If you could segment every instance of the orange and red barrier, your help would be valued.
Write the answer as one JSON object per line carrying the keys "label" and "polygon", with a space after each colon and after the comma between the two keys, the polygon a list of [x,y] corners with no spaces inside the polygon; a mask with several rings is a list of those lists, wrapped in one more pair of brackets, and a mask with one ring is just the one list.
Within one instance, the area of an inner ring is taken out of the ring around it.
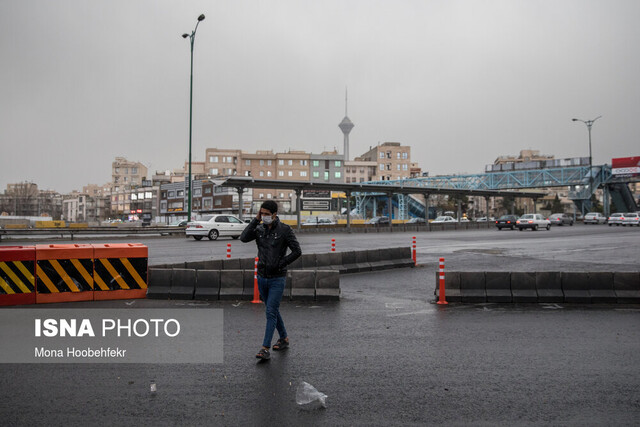
{"label": "orange and red barrier", "polygon": [[227,250],[226,257],[227,259],[231,258],[231,245],[229,242],[227,245]]}
{"label": "orange and red barrier", "polygon": [[36,304],[35,279],[35,272],[36,252],[35,247],[13,246],[0,247],[0,306],[31,304]]}
{"label": "orange and red barrier", "polygon": [[331,252],[335,252],[336,250],[335,242],[335,238],[332,238],[331,241]]}
{"label": "orange and red barrier", "polygon": [[0,247],[0,306],[78,301],[142,298],[146,297],[148,278],[148,248],[141,244],[102,244],[98,245],[78,244],[15,246]]}
{"label": "orange and red barrier", "polygon": [[416,237],[414,236],[413,235],[412,253],[412,258],[415,266],[416,264],[417,266],[416,241]]}
{"label": "orange and red barrier", "polygon": [[436,304],[448,304],[445,297],[445,276],[444,269],[445,265],[444,262],[444,258],[440,258],[439,261],[439,300]]}
{"label": "orange and red barrier", "polygon": [[82,301],[93,300],[93,246],[85,244],[66,244],[64,245],[36,245],[36,303],[49,303],[73,301]]}
{"label": "orange and red barrier", "polygon": [[94,300],[106,300],[140,298],[145,298],[147,289],[148,275],[148,247],[141,244],[130,243],[128,244],[106,244],[92,245],[94,250]]}
{"label": "orange and red barrier", "polygon": [[256,257],[254,263],[254,293],[252,303],[261,303],[259,292],[257,274],[257,267],[259,259],[260,258]]}

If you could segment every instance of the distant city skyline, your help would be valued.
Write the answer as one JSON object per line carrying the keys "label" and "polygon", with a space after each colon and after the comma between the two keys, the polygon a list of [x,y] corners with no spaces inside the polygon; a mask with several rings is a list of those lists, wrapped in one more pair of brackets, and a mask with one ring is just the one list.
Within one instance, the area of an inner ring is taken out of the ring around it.
{"label": "distant city skyline", "polygon": [[65,0],[0,2],[0,80],[3,84],[0,100],[0,192],[10,183],[28,181],[65,193],[91,183],[100,185],[111,180],[111,163],[116,156],[142,162],[152,171],[180,168],[188,158],[190,42],[180,36],[192,29],[201,12],[208,17],[199,25],[194,47],[193,161],[201,161],[207,147],[284,151],[301,150],[317,153],[336,148],[342,155],[345,135],[337,126],[344,110],[345,86],[349,93],[349,118],[357,126],[348,134],[351,159],[381,142],[398,142],[412,147],[412,160],[431,174],[480,173],[499,156],[516,155],[524,148],[559,157],[588,157],[587,127],[571,118],[587,120],[602,115],[592,128],[594,164],[610,163],[612,157],[640,156],[635,121],[640,116],[639,53],[634,44],[640,37],[640,2],[629,0],[570,0],[559,2],[506,0],[431,2],[404,0],[393,2],[361,0],[315,2],[310,0],[290,0],[268,3],[252,0],[215,4],[205,1],[178,3],[167,0],[126,2]]}

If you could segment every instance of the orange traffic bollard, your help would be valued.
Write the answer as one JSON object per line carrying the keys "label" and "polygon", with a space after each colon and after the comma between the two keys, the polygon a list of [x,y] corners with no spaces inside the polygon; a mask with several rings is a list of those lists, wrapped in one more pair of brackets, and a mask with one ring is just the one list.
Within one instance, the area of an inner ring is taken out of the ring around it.
{"label": "orange traffic bollard", "polygon": [[416,238],[417,237],[413,236],[412,254],[414,265],[417,265],[416,246]]}
{"label": "orange traffic bollard", "polygon": [[445,283],[444,262],[444,258],[440,258],[439,261],[439,300],[436,304],[448,304],[448,303],[445,299]]}
{"label": "orange traffic bollard", "polygon": [[332,238],[331,241],[331,252],[335,252],[335,238]]}
{"label": "orange traffic bollard", "polygon": [[227,245],[227,253],[226,257],[229,258],[231,258],[231,245],[229,242]]}
{"label": "orange traffic bollard", "polygon": [[259,292],[257,276],[257,267],[259,258],[257,257],[255,258],[254,267],[254,294],[253,298],[252,303],[261,303]]}

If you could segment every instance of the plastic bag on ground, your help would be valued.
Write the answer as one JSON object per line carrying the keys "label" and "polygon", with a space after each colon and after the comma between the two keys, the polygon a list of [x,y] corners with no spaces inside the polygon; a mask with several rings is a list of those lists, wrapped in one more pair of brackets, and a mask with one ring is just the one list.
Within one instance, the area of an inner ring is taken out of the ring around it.
{"label": "plastic bag on ground", "polygon": [[314,387],[308,383],[303,381],[298,386],[296,392],[296,403],[306,410],[312,410],[322,408],[326,408],[326,399],[328,396],[320,392]]}

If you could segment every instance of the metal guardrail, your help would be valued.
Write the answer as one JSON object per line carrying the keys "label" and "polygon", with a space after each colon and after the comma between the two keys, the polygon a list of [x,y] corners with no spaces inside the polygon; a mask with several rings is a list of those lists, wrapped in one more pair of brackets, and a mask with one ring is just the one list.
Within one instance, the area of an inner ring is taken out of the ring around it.
{"label": "metal guardrail", "polygon": [[58,236],[62,238],[69,237],[73,240],[75,236],[86,235],[184,235],[185,231],[185,227],[113,227],[108,227],[67,228],[18,228],[0,229],[0,241],[3,237],[13,236],[37,236],[41,235],[54,236]]}

